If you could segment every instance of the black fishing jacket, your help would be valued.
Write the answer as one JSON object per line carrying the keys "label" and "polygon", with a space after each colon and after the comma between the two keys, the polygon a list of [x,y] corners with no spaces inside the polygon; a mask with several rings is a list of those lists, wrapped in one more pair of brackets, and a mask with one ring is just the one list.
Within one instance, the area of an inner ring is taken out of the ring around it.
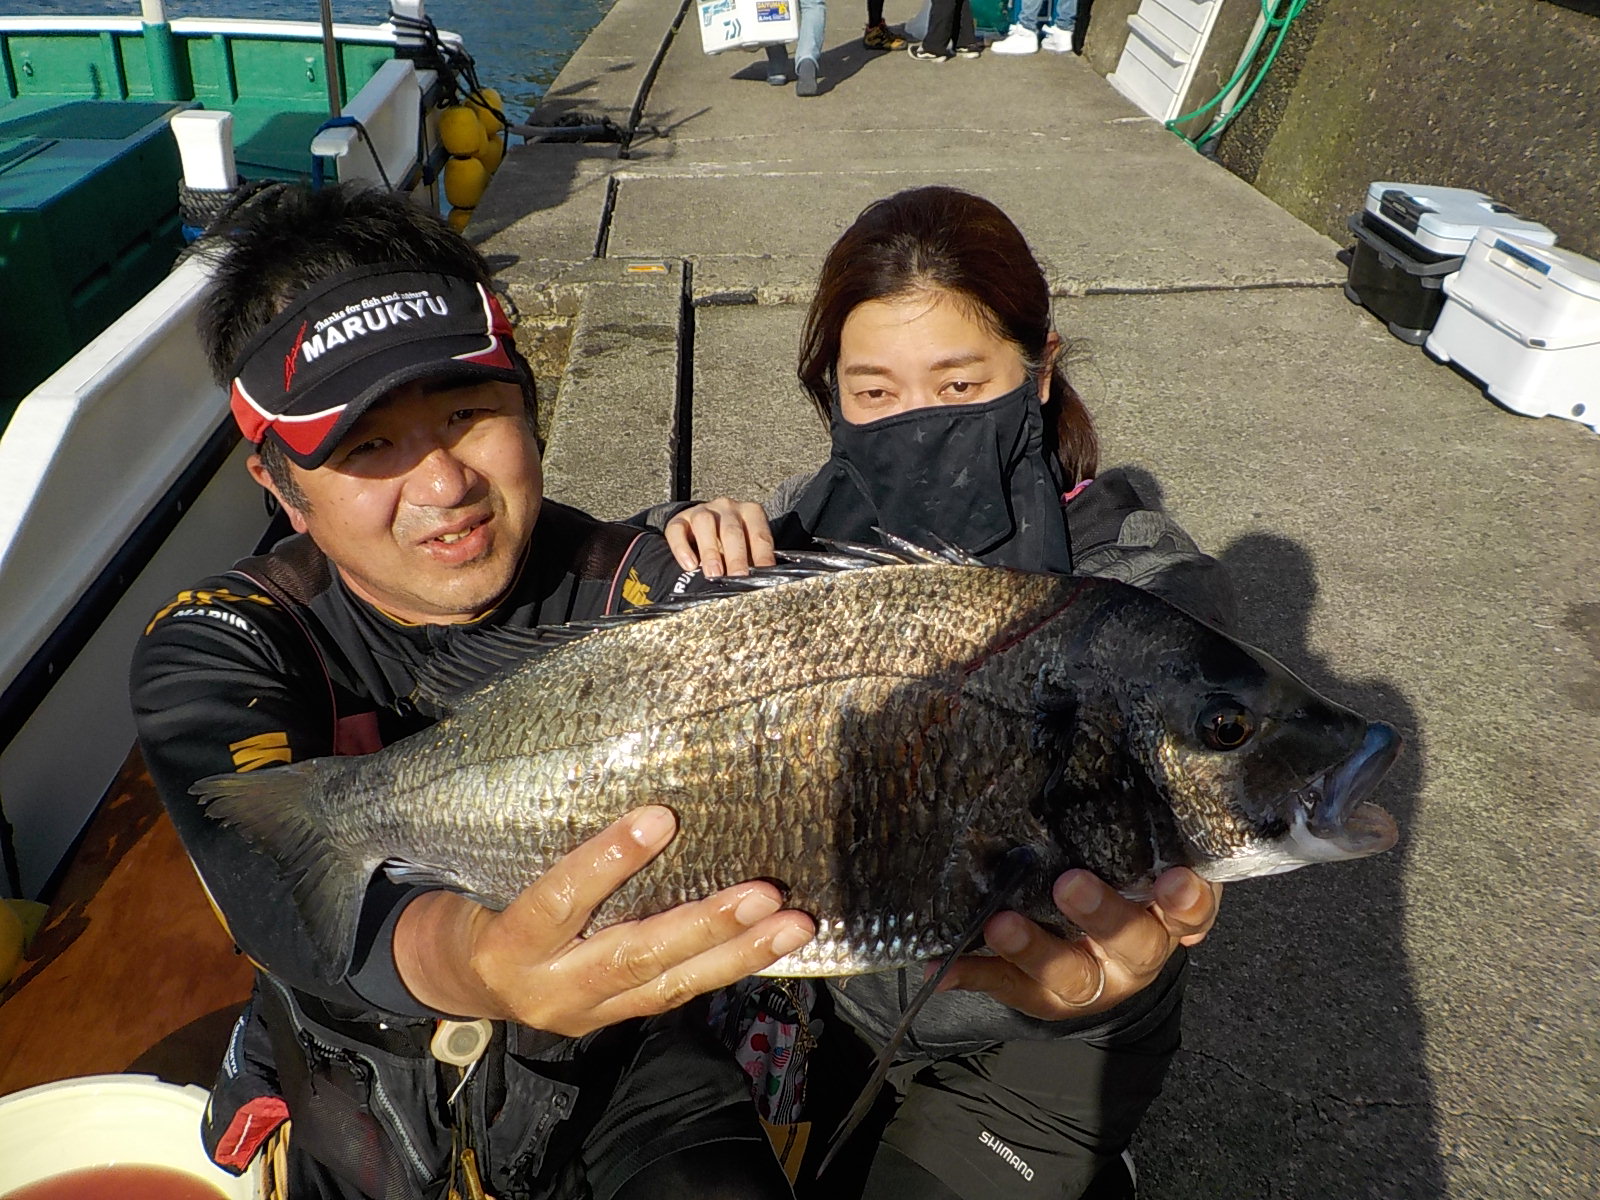
{"label": "black fishing jacket", "polygon": [[[394,967],[389,933],[412,891],[378,876],[370,886],[354,954],[334,971],[318,964],[287,883],[274,863],[226,826],[205,816],[189,787],[204,777],[333,754],[370,752],[432,723],[409,703],[417,667],[485,626],[528,627],[590,619],[662,598],[689,585],[661,537],[600,521],[546,499],[537,520],[532,551],[505,599],[477,623],[415,626],[389,618],[351,593],[314,544],[301,535],[179,594],[154,614],[136,648],[131,673],[132,702],[142,753],[165,806],[236,944],[263,970],[251,1008],[236,1030],[205,1132],[218,1161],[241,1170],[260,1139],[234,1147],[229,1135],[236,1109],[270,1120],[286,1097],[298,1148],[335,1154],[368,1145],[366,1195],[393,1197],[424,1195],[449,1155],[449,1132],[438,1121],[435,1066],[426,1049],[434,1015],[407,994]],[[497,1033],[496,1050],[508,1063],[485,1105],[505,1115],[524,1169],[540,1154],[553,1124],[574,1107],[576,1088],[519,1072],[506,1050],[526,1059],[561,1059],[574,1053],[571,1041],[517,1027]]]}

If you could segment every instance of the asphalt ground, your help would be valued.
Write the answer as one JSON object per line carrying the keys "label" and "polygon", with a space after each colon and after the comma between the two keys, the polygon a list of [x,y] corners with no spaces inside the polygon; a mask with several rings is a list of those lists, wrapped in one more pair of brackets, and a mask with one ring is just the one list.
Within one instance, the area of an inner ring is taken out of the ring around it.
{"label": "asphalt ground", "polygon": [[[1139,114],[1078,57],[1049,55],[926,64],[861,48],[860,13],[835,4],[816,98],[769,86],[760,54],[703,55],[694,19],[656,0],[620,0],[555,83],[535,121],[610,117],[629,134],[626,143],[528,144],[510,154],[470,226],[518,302],[551,399],[548,492],[608,517],[675,495],[763,497],[779,479],[820,463],[827,437],[793,380],[799,327],[821,255],[866,202],[904,187],[942,181],[986,194],[1011,213],[1049,270],[1059,329],[1075,346],[1071,376],[1097,417],[1105,464],[1133,466],[1202,544],[1229,564],[1244,602],[1246,636],[1332,697],[1402,729],[1408,749],[1377,797],[1398,817],[1403,841],[1386,856],[1231,886],[1215,933],[1195,954],[1182,1053],[1134,1145],[1145,1200],[1592,1198],[1600,1194],[1600,929],[1594,897],[1600,857],[1600,438],[1574,422],[1515,416],[1344,298],[1341,249]],[[911,0],[890,0],[891,22],[911,16]]]}

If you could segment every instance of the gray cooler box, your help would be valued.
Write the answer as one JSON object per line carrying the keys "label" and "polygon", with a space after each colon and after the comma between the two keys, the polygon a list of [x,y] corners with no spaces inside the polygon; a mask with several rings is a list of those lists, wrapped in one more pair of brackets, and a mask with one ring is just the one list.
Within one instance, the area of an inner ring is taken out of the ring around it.
{"label": "gray cooler box", "polygon": [[1345,286],[1345,295],[1384,321],[1395,336],[1411,344],[1421,344],[1435,325],[1444,303],[1443,279],[1459,270],[1477,230],[1485,227],[1507,232],[1536,245],[1553,245],[1557,235],[1546,226],[1526,219],[1481,192],[1466,189],[1382,181],[1369,184],[1363,211],[1349,219],[1348,226],[1357,239]]}

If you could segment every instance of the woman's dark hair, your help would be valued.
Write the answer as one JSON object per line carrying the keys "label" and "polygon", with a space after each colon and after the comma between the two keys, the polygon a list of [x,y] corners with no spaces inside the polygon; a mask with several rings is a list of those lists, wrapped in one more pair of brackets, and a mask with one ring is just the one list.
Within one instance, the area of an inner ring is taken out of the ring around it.
{"label": "woman's dark hair", "polygon": [[[831,248],[824,263],[802,336],[798,377],[826,420],[836,402],[836,374],[842,328],[850,313],[863,302],[898,298],[922,292],[949,292],[968,302],[974,315],[1019,349],[1030,372],[1042,370],[1052,325],[1049,289],[1044,274],[1020,232],[1007,215],[987,199],[949,187],[933,186],[903,191],[869,205]],[[1044,414],[1047,446],[1061,460],[1069,485],[1095,475],[1099,447],[1089,411],[1066,378],[1058,357],[1052,368]]]}
{"label": "woman's dark hair", "polygon": [[[226,387],[239,354],[257,332],[271,322],[299,293],[333,275],[359,267],[385,265],[443,273],[492,286],[491,271],[479,251],[435,213],[403,195],[357,185],[337,185],[314,190],[301,184],[269,185],[222,214],[188,253],[207,260],[214,270],[196,323],[214,380]],[[263,464],[291,503],[302,500],[281,450],[269,439],[260,447]],[[508,348],[521,373],[529,425],[537,430],[536,389],[531,369],[515,346]]]}

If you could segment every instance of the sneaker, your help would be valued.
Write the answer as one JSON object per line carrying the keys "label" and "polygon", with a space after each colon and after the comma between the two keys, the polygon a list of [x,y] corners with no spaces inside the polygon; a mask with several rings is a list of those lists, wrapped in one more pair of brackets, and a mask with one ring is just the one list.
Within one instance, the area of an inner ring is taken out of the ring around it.
{"label": "sneaker", "polygon": [[789,81],[789,71],[790,65],[787,53],[779,57],[769,57],[766,66],[766,80],[768,84],[777,87],[785,86]]}
{"label": "sneaker", "polygon": [[1036,53],[1040,44],[1038,34],[1019,24],[1013,24],[1004,38],[992,43],[989,48],[994,53],[1004,55],[1026,55]]}
{"label": "sneaker", "polygon": [[894,33],[885,22],[881,21],[875,24],[870,24],[865,27],[863,41],[866,48],[883,51],[895,51],[904,48],[907,44],[906,39]]}
{"label": "sneaker", "polygon": [[1073,51],[1073,28],[1062,28],[1047,24],[1042,27],[1042,48],[1047,51],[1055,53],[1069,53]]}
{"label": "sneaker", "polygon": [[929,62],[943,62],[948,60],[951,56],[947,54],[940,54],[925,50],[921,42],[908,44],[907,49],[909,56],[918,61]]}
{"label": "sneaker", "polygon": [[803,97],[817,96],[818,92],[818,65],[816,60],[811,58],[805,58],[798,61],[796,68],[797,79],[796,94]]}
{"label": "sneaker", "polygon": [[957,46],[953,52],[956,57],[967,59],[976,59],[980,57],[983,49],[982,45],[970,45],[968,46]]}

